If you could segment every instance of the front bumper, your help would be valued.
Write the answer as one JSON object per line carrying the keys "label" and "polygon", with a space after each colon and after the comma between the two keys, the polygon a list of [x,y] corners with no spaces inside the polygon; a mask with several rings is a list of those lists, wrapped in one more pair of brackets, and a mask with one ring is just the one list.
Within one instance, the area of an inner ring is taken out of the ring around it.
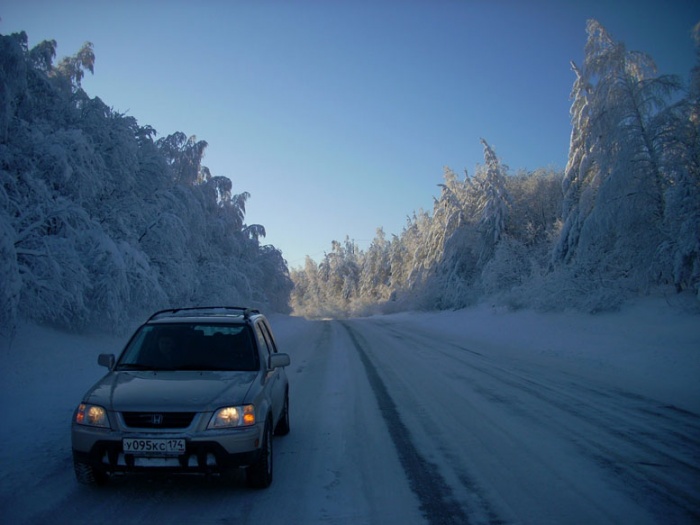
{"label": "front bumper", "polygon": [[[255,425],[250,427],[225,430],[209,431],[199,434],[175,433],[119,432],[74,424],[72,430],[72,445],[74,459],[106,472],[166,471],[200,473],[222,472],[237,467],[249,466],[259,460],[263,426]],[[185,439],[186,443],[185,453],[178,456],[158,456],[146,457],[123,453],[122,438],[170,438]]]}

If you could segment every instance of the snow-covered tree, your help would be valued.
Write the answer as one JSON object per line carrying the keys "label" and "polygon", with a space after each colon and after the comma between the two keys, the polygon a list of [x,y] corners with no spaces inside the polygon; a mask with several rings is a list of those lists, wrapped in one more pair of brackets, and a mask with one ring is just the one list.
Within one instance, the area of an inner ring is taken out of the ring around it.
{"label": "snow-covered tree", "polygon": [[293,310],[296,314],[312,317],[319,315],[322,311],[322,302],[323,294],[321,289],[322,285],[319,278],[319,273],[318,266],[308,255],[305,259],[305,265],[303,269],[293,269],[291,272],[291,279],[294,285],[291,295],[290,303]]}
{"label": "snow-covered tree", "polygon": [[484,264],[491,257],[496,246],[505,233],[511,206],[511,197],[506,187],[505,179],[507,175],[507,168],[502,164],[489,144],[483,138],[481,142],[484,148],[484,164],[477,172],[475,177],[480,189],[480,218],[479,222],[482,238],[480,253],[480,258]]}
{"label": "snow-covered tree", "polygon": [[61,89],[68,90],[75,92],[81,90],[81,84],[86,70],[94,74],[94,67],[95,57],[93,49],[93,44],[90,42],[85,42],[79,51],[73,57],[65,57],[61,59],[56,67],[48,70],[49,76],[57,79],[58,83]]}
{"label": "snow-covered tree", "polygon": [[622,43],[614,41],[598,22],[591,20],[588,24],[588,38],[583,69],[575,71],[577,75],[572,108],[572,142],[565,182],[566,193],[564,227],[556,256],[566,261],[575,261],[578,266],[613,279],[627,279],[633,287],[638,289],[651,279],[650,269],[660,272],[657,256],[659,246],[663,240],[662,228],[665,210],[664,191],[669,181],[663,153],[671,144],[673,133],[665,124],[664,112],[669,100],[679,89],[679,80],[672,76],[655,76],[655,66],[651,58],[642,53],[627,51]]}
{"label": "snow-covered tree", "polygon": [[386,238],[383,228],[378,228],[374,239],[362,258],[362,265],[359,282],[359,296],[363,301],[379,302],[387,300],[391,294],[392,272],[390,261],[390,243]]}
{"label": "snow-covered tree", "polygon": [[[472,178],[459,179],[447,168],[439,197],[435,199],[432,213],[421,210],[410,215],[402,232],[386,244],[382,230],[368,252],[353,251],[355,260],[360,262],[359,301],[389,297],[385,308],[460,308],[487,296],[514,306],[530,305],[542,308],[577,308],[592,312],[616,307],[630,294],[643,293],[651,285],[673,283],[680,290],[688,288],[700,294],[700,72],[700,63],[694,70],[686,97],[676,76],[657,76],[652,59],[643,53],[627,51],[623,43],[615,42],[597,21],[589,21],[583,66],[572,65],[575,77],[572,93],[570,151],[565,173],[542,169],[511,175],[488,144],[483,140],[485,162]],[[333,305],[347,311],[343,250],[339,242],[320,265],[311,264],[291,276],[303,294],[296,301],[309,311]],[[384,293],[378,295],[373,284],[390,282]]]}
{"label": "snow-covered tree", "polygon": [[215,302],[249,304],[286,310],[291,283],[284,259],[275,247],[259,245],[265,227],[245,224],[245,205],[249,193],[234,194],[230,179],[212,176],[201,162],[207,143],[179,132],[154,142],[155,130],[111,109],[98,98],[89,98],[80,86],[85,71],[93,71],[95,57],[89,42],[77,54],[54,63],[56,43],[48,40],[28,50],[26,33],[0,37],[0,269],[4,277],[0,281],[0,329],[11,328],[18,316],[78,330],[87,325],[117,328],[157,307],[169,305],[185,306]]}
{"label": "snow-covered tree", "polygon": [[[27,53],[27,34],[23,32],[0,38],[0,137],[2,145],[7,143],[9,126],[16,113],[21,100],[27,90],[27,83],[28,69],[26,57]],[[55,41],[50,53],[55,54]]]}
{"label": "snow-covered tree", "polygon": [[551,242],[559,233],[563,202],[562,182],[563,174],[557,170],[547,169],[538,169],[532,172],[521,172],[507,178],[507,188],[512,200],[507,229],[510,235],[527,246],[547,250],[547,257],[552,248]]}
{"label": "snow-covered tree", "polygon": [[692,289],[700,299],[700,22],[694,28],[697,62],[690,75],[690,86],[687,97],[666,111],[667,123],[672,142],[662,153],[661,163],[667,168],[668,183],[666,191],[665,230],[667,238],[662,247],[662,251],[670,262],[672,278],[677,290]]}
{"label": "snow-covered tree", "polygon": [[199,182],[204,182],[208,177],[208,170],[202,166],[202,161],[207,144],[206,141],[198,141],[195,136],[187,137],[183,132],[176,132],[166,137],[159,139],[156,144],[171,168],[175,182],[187,185],[193,185]]}
{"label": "snow-covered tree", "polygon": [[562,231],[555,253],[555,259],[569,261],[573,255],[577,246],[583,222],[590,212],[594,204],[594,194],[598,187],[594,184],[597,167],[594,162],[595,144],[591,127],[590,114],[588,107],[589,95],[591,88],[577,66],[572,62],[572,69],[576,77],[571,95],[573,100],[570,112],[572,125],[568,160],[562,185],[564,196],[562,207],[562,213],[564,220]]}

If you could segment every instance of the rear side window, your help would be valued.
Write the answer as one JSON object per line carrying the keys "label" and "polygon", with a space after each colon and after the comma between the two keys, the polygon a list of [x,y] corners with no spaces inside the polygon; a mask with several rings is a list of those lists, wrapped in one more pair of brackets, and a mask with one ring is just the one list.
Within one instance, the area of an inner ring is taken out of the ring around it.
{"label": "rear side window", "polygon": [[259,348],[262,350],[265,357],[269,358],[271,352],[270,347],[266,338],[261,328],[261,324],[256,322],[255,327],[255,332]]}
{"label": "rear side window", "polygon": [[264,336],[267,342],[271,352],[277,353],[277,349],[276,344],[268,325],[265,323],[261,322],[260,325]]}

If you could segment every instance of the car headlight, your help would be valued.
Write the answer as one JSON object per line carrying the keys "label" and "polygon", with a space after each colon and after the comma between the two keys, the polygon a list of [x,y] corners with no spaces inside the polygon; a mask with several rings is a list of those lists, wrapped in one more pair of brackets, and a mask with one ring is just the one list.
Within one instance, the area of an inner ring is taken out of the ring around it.
{"label": "car headlight", "polygon": [[102,406],[87,404],[84,403],[79,405],[78,409],[76,411],[74,420],[78,424],[82,425],[106,428],[110,427],[106,411]]}
{"label": "car headlight", "polygon": [[248,426],[255,424],[255,413],[253,404],[252,405],[236,406],[220,408],[214,413],[209,423],[208,428],[213,429]]}

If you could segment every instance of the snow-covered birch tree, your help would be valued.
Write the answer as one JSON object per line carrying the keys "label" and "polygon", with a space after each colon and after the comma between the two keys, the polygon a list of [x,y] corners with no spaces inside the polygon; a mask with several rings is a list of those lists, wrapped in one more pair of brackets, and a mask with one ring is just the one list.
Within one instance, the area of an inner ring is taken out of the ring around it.
{"label": "snow-covered birch tree", "polygon": [[479,255],[481,264],[485,264],[493,254],[496,246],[505,233],[511,206],[511,198],[506,186],[505,178],[507,174],[507,168],[502,164],[489,144],[483,138],[481,142],[484,148],[484,164],[477,172],[475,177],[480,189],[480,199],[479,203],[480,213],[479,225],[481,233],[481,246]]}
{"label": "snow-covered birch tree", "polygon": [[376,232],[376,236],[367,250],[361,258],[362,262],[359,281],[359,296],[361,300],[368,302],[375,303],[387,300],[391,294],[392,274],[390,260],[390,243],[386,238],[383,228],[378,228]]}
{"label": "snow-covered birch tree", "polygon": [[669,179],[666,192],[665,230],[668,237],[662,248],[670,263],[673,283],[678,291],[692,289],[700,300],[700,21],[694,29],[697,62],[690,75],[690,85],[687,96],[677,104],[670,108],[666,115],[668,128],[673,140],[662,154],[662,164],[666,166]]}
{"label": "snow-covered birch tree", "polygon": [[673,131],[668,128],[664,113],[672,96],[677,95],[681,84],[675,76],[657,76],[653,60],[644,53],[627,51],[623,43],[615,41],[597,21],[590,20],[587,27],[588,37],[583,68],[573,68],[576,75],[573,93],[571,146],[565,178],[564,225],[554,260],[569,262],[603,286],[612,279],[632,290],[640,290],[662,273],[663,261],[658,260],[658,249],[664,239],[663,229],[665,209],[664,194],[669,181],[669,172],[664,162],[664,153],[672,143]]}

